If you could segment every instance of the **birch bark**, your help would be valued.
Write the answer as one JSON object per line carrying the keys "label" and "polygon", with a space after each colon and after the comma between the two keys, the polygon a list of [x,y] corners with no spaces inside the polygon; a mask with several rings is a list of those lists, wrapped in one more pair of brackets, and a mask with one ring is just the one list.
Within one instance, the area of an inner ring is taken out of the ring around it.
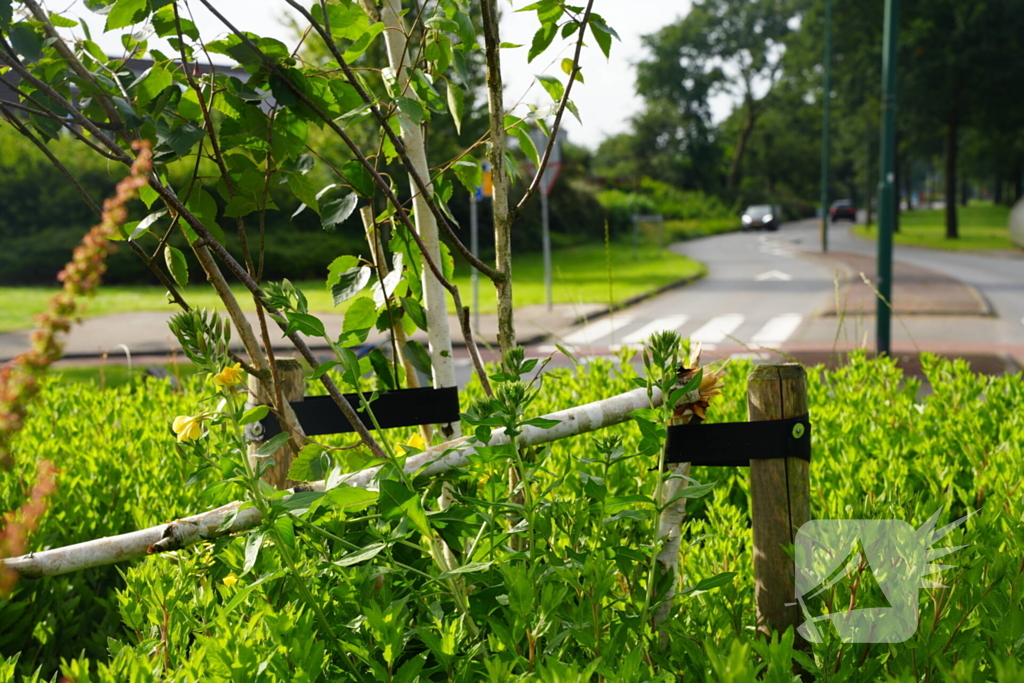
{"label": "birch bark", "polygon": [[[438,388],[456,386],[456,381],[447,309],[446,290],[429,268],[423,268],[423,283],[425,311],[434,385]],[[401,0],[384,0],[379,17],[385,26],[384,34],[391,68],[395,74],[399,89],[405,97],[417,98],[415,91],[408,86],[408,39],[405,25],[400,16]],[[415,182],[409,181],[414,193],[413,200],[416,227],[427,251],[426,256],[438,264],[442,264],[437,223],[424,194],[415,191]],[[402,120],[402,139],[414,170],[425,183],[429,193],[433,193],[423,134],[419,123]],[[447,437],[457,437],[461,432],[459,423],[441,425],[442,433]]]}
{"label": "birch bark", "polygon": [[[205,540],[254,528],[263,521],[260,512],[252,507],[236,512],[241,503],[236,501],[216,509],[146,529],[2,560],[0,564],[17,572],[20,578],[36,578],[59,575],[143,557],[149,554],[174,550]],[[526,447],[548,443],[624,422],[633,410],[650,407],[646,389],[637,389],[620,395],[550,414],[544,417],[560,421],[549,430],[527,425],[517,438],[520,445]],[[477,445],[470,442],[472,437],[466,436],[441,444],[409,458],[405,464],[405,471],[410,474],[433,476],[468,464]],[[349,474],[342,479],[343,485],[373,489],[380,466]],[[487,446],[507,444],[509,439],[501,428],[492,432]],[[325,481],[317,481],[302,490],[325,491]],[[654,408],[662,403],[662,394],[656,388],[652,398]]]}

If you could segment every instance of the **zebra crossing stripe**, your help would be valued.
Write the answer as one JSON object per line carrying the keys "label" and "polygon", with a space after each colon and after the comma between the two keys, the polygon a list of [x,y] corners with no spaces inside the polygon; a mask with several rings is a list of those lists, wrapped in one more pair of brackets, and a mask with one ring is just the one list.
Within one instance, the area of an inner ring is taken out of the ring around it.
{"label": "zebra crossing stripe", "polygon": [[624,337],[622,340],[622,345],[638,345],[643,343],[654,333],[667,330],[672,331],[678,331],[688,320],[689,316],[682,314],[668,316],[651,321]]}
{"label": "zebra crossing stripe", "polygon": [[634,320],[633,316],[609,316],[589,324],[563,337],[563,344],[567,346],[591,346],[597,341],[614,334],[617,330],[630,324]]}
{"label": "zebra crossing stripe", "polygon": [[778,346],[789,338],[801,323],[802,315],[794,313],[790,313],[773,317],[753,336],[751,342],[752,346],[767,347]]}
{"label": "zebra crossing stripe", "polygon": [[740,314],[726,314],[713,318],[688,336],[692,342],[700,342],[703,344],[718,344],[725,340],[727,336],[731,335],[744,321],[744,316]]}

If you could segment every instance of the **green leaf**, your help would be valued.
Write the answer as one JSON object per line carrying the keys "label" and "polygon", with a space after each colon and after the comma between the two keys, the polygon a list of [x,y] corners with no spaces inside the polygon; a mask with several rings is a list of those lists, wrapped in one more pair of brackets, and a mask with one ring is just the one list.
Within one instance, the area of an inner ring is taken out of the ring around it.
{"label": "green leaf", "polygon": [[265,405],[257,405],[246,410],[238,422],[243,425],[254,423],[264,419],[269,413],[269,407]]}
{"label": "green leaf", "polygon": [[551,22],[552,23],[543,24],[534,35],[528,55],[528,63],[532,61],[549,47],[557,32],[557,23]]}
{"label": "green leaf", "polygon": [[286,431],[276,435],[268,441],[261,444],[253,454],[255,457],[268,457],[273,455],[287,444],[289,440],[289,435]]}
{"label": "green leaf", "polygon": [[555,77],[546,75],[539,75],[537,77],[541,85],[550,96],[554,102],[560,102],[564,93],[565,89],[562,83]]}
{"label": "green leaf", "polygon": [[364,30],[360,36],[346,51],[342,56],[346,61],[351,62],[355,60],[367,50],[374,40],[384,29],[384,24],[381,22],[376,22]]}
{"label": "green leaf", "polygon": [[475,192],[477,188],[482,186],[483,182],[483,172],[482,167],[479,161],[472,157],[465,157],[454,164],[453,169],[457,178],[470,193]]}
{"label": "green leaf", "polygon": [[186,156],[193,146],[197,143],[205,136],[206,130],[190,122],[186,122],[174,130],[158,133],[158,144],[167,146],[179,157]]}
{"label": "green leaf", "polygon": [[[293,515],[297,516],[301,516],[305,514],[312,508],[316,507],[319,502],[325,498],[326,494],[322,492],[306,491],[302,491],[293,494],[278,502],[277,505]],[[289,470],[289,478],[299,479],[295,477],[291,477],[291,470]],[[313,479],[322,479],[321,475]],[[308,481],[311,479],[300,479]]]}
{"label": "green leaf", "polygon": [[132,25],[140,22],[145,18],[148,8],[147,0],[117,0],[108,12],[104,30],[108,32],[117,29]]}
{"label": "green leaf", "polygon": [[[289,173],[287,177],[287,183],[289,188],[303,205],[310,208],[319,213],[319,203],[317,197],[317,191],[313,181],[307,174],[293,173]],[[292,217],[298,215],[299,211],[296,211]]]}
{"label": "green leaf", "polygon": [[539,166],[539,156],[532,139],[529,134],[526,122],[519,118],[511,115],[506,115],[504,122],[508,132],[514,136],[518,141],[522,150],[529,160],[533,163],[535,167]]}
{"label": "green leaf", "polygon": [[8,27],[13,19],[13,13],[12,0],[0,0],[0,26]]}
{"label": "green leaf", "polygon": [[141,221],[137,225],[129,236],[130,239],[135,239],[144,233],[160,218],[167,214],[167,209],[161,209],[148,215]]}
{"label": "green leaf", "polygon": [[332,298],[335,306],[353,297],[363,290],[370,280],[372,275],[372,270],[367,266],[361,266],[356,268],[352,268],[339,274],[337,282],[331,286]]}
{"label": "green leaf", "polygon": [[711,482],[711,483],[696,485],[691,485],[681,488],[666,505],[670,505],[678,500],[685,499],[695,499],[703,497],[711,493],[718,482]]}
{"label": "green leaf", "polygon": [[429,354],[423,344],[413,340],[409,340],[404,347],[404,352],[409,361],[415,369],[427,376],[431,374],[432,363]]}
{"label": "green leaf", "polygon": [[608,27],[600,17],[596,15],[591,15],[589,22],[591,32],[607,60],[610,55],[611,43],[612,37],[620,39],[617,33],[612,28]]}
{"label": "green leaf", "polygon": [[351,160],[342,166],[342,174],[355,191],[368,198],[374,194],[375,183],[370,173],[360,161],[356,160]]}
{"label": "green leaf", "polygon": [[330,460],[322,446],[314,443],[308,443],[303,447],[298,455],[293,459],[288,472],[288,478],[297,481],[316,481],[324,478],[326,473],[325,465],[329,466]]}
{"label": "green leaf", "polygon": [[[49,18],[51,23],[56,27],[69,28],[77,27],[79,24],[78,22],[64,17],[53,12],[49,12]],[[1,18],[4,14],[3,4],[9,6],[9,1],[5,0],[0,1],[0,16]]]}
{"label": "green leaf", "polygon": [[425,513],[415,492],[410,490],[400,482],[389,480],[380,481],[379,504],[382,516],[388,519],[396,519],[407,518],[414,528],[424,535],[430,535],[430,527]]}
{"label": "green leaf", "polygon": [[418,126],[423,122],[428,119],[427,113],[423,105],[419,100],[409,97],[400,96],[395,99],[400,112],[404,115],[405,121],[402,123],[407,123],[412,126]]}
{"label": "green leaf", "polygon": [[244,557],[244,561],[241,576],[245,576],[253,567],[257,559],[265,538],[265,532],[256,532],[248,535],[246,539]]}
{"label": "green leaf", "polygon": [[136,100],[139,105],[144,105],[150,102],[166,89],[172,85],[173,79],[171,72],[161,66],[157,65],[152,67],[139,79],[136,91]]}
{"label": "green leaf", "polygon": [[336,226],[346,220],[354,211],[358,203],[358,196],[354,193],[349,193],[340,198],[332,199],[323,203],[321,210],[321,224],[324,230],[331,232],[335,231]]}
{"label": "green leaf", "polygon": [[164,254],[167,267],[176,283],[183,288],[188,286],[188,269],[186,260],[184,254],[178,249],[169,245],[165,245]]}
{"label": "green leaf", "polygon": [[424,22],[427,27],[435,30],[448,32],[454,34],[458,34],[460,30],[459,24],[455,21],[442,16],[435,16],[428,19]]}
{"label": "green leaf", "polygon": [[291,518],[287,516],[283,516],[274,521],[274,526],[283,544],[293,551],[296,547],[294,528]]}
{"label": "green leaf", "polygon": [[447,85],[447,98],[448,108],[456,128],[456,132],[461,134],[461,123],[465,113],[465,95],[462,89],[450,80]]}
{"label": "green leaf", "polygon": [[18,22],[12,28],[9,33],[10,42],[15,52],[23,56],[27,61],[34,62],[42,58],[42,46],[40,42],[39,37],[28,23],[24,22]]}
{"label": "green leaf", "polygon": [[354,551],[334,562],[336,566],[347,567],[364,562],[373,558],[387,547],[382,543],[375,543],[365,547],[359,551]]}
{"label": "green leaf", "polygon": [[520,423],[524,425],[532,426],[544,429],[549,429],[561,423],[561,421],[557,420],[539,417],[535,417]]}
{"label": "green leaf", "polygon": [[426,331],[427,327],[425,312],[421,304],[417,299],[410,297],[401,297],[401,304],[406,313],[413,321],[419,329]]}
{"label": "green leaf", "polygon": [[379,348],[374,348],[369,355],[370,362],[376,375],[389,390],[393,390],[397,388],[392,368],[388,360],[383,354]]}
{"label": "green leaf", "polygon": [[714,589],[731,583],[737,572],[723,572],[702,580],[695,585],[682,590],[680,594],[687,594],[691,593],[696,594]]}
{"label": "green leaf", "polygon": [[458,11],[455,15],[455,20],[459,26],[458,34],[464,50],[468,50],[474,46],[476,42],[476,31],[468,12]]}
{"label": "green leaf", "polygon": [[441,580],[462,574],[479,572],[484,571],[492,566],[495,562],[471,562],[442,573],[437,576],[435,580]]}
{"label": "green leaf", "polygon": [[288,325],[285,334],[291,334],[295,332],[300,332],[308,336],[322,338],[326,336],[326,332],[322,321],[318,318],[310,314],[290,311],[285,314],[289,324]]}
{"label": "green leaf", "polygon": [[377,493],[358,487],[354,487],[343,484],[331,489],[327,493],[327,499],[326,503],[332,508],[338,510],[344,510],[351,507],[354,512],[363,509],[377,500]]}
{"label": "green leaf", "polygon": [[369,330],[373,325],[377,316],[377,308],[370,297],[361,297],[352,302],[345,313],[343,324],[343,332],[347,333],[360,330]]}

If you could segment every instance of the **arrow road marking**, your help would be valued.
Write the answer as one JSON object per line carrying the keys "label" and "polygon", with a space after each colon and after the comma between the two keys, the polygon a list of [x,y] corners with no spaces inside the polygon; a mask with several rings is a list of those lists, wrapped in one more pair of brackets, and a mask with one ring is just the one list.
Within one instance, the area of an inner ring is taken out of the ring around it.
{"label": "arrow road marking", "polygon": [[782,281],[788,281],[792,280],[792,276],[784,272],[777,270],[771,270],[760,274],[755,277],[755,281],[779,280]]}

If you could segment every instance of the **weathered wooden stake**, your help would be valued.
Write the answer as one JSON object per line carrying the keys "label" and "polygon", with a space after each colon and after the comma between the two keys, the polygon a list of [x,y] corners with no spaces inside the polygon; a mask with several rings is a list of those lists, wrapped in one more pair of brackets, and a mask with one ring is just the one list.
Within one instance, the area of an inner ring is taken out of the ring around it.
{"label": "weathered wooden stake", "polygon": [[[810,519],[809,463],[799,458],[750,460],[751,512],[753,529],[755,593],[758,630],[766,635],[775,630],[781,632],[790,626],[796,627],[804,621],[795,596],[795,572],[793,556],[786,550],[793,545],[797,530]],[[748,377],[748,408],[750,421],[774,420],[800,416],[808,411],[806,370],[798,364],[788,363],[758,366]],[[807,644],[796,632],[797,645],[802,648]]]}
{"label": "weathered wooden stake", "polygon": [[[304,370],[301,362],[295,359],[276,359],[276,375],[281,385],[283,401],[294,402],[302,401],[304,397]],[[275,487],[284,490],[297,484],[287,479],[287,474],[293,458],[291,449],[287,446],[276,451],[272,457],[275,464],[264,473],[263,480]],[[248,377],[249,404],[264,404],[272,406],[276,403],[269,384],[262,384],[257,377]],[[258,459],[252,456],[261,444],[255,442],[250,444],[248,450],[250,461],[255,468]]]}

